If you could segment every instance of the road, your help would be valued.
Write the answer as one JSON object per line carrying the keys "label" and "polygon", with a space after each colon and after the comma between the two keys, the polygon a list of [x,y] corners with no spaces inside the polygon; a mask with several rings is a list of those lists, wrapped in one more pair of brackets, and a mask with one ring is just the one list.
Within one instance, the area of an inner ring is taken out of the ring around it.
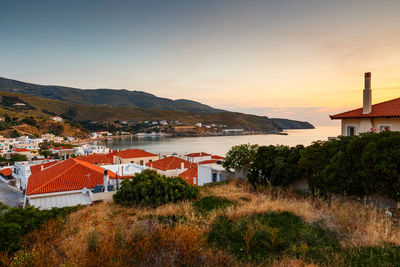
{"label": "road", "polygon": [[15,207],[19,205],[17,204],[23,203],[24,197],[22,193],[16,189],[10,188],[11,187],[7,184],[3,182],[0,182],[0,202],[1,202],[12,207]]}

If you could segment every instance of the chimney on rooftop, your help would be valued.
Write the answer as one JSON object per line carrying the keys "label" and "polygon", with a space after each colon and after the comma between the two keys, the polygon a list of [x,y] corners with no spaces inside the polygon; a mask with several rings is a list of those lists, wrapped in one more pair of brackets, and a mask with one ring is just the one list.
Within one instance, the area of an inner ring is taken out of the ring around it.
{"label": "chimney on rooftop", "polygon": [[184,162],[181,162],[181,169],[184,170],[185,169]]}
{"label": "chimney on rooftop", "polygon": [[366,72],[364,76],[365,82],[365,86],[363,92],[363,114],[367,114],[371,113],[372,109],[371,105],[372,103],[372,99],[371,80],[371,74],[370,72]]}
{"label": "chimney on rooftop", "polygon": [[108,183],[109,179],[108,170],[104,170],[104,177],[103,181],[104,185],[104,192],[108,192]]}

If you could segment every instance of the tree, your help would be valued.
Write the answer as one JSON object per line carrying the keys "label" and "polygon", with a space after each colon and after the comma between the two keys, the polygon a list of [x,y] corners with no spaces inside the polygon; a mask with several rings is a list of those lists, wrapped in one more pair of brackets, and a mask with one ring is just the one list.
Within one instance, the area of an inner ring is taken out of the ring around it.
{"label": "tree", "polygon": [[233,146],[228,152],[222,164],[225,169],[228,170],[232,168],[236,171],[241,171],[248,172],[255,158],[255,156],[258,150],[258,145],[243,144],[241,145]]}
{"label": "tree", "polygon": [[188,200],[197,198],[199,191],[197,187],[190,185],[185,181],[178,177],[170,177],[162,176],[151,170],[145,170],[142,172],[137,174],[131,179],[126,179],[121,183],[121,187],[113,197],[115,202],[126,206],[133,206],[137,205],[154,207],[171,202],[175,202],[183,200]]}
{"label": "tree", "polygon": [[12,163],[22,161],[28,161],[28,159],[26,155],[18,154],[14,154],[10,156],[9,162]]}

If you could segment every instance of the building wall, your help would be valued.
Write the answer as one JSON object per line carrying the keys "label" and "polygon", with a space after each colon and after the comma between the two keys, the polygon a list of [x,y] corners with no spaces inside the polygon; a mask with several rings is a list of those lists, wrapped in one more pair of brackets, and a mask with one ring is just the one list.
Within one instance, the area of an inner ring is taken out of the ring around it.
{"label": "building wall", "polygon": [[198,168],[198,186],[202,186],[208,183],[210,183],[214,182],[213,179],[213,174],[217,175],[216,176],[216,182],[222,181],[223,179],[223,174],[222,176],[223,171],[213,169],[212,167],[204,165],[199,165]]}
{"label": "building wall", "polygon": [[185,155],[185,160],[189,161],[190,162],[194,162],[196,163],[207,160],[211,160],[212,159],[211,156],[207,156],[195,157],[186,157]]}
{"label": "building wall", "polygon": [[[158,160],[159,158],[159,156],[146,157],[134,158],[123,158],[116,156],[114,156],[114,164],[120,164],[135,163],[140,165],[144,165],[149,162]],[[143,164],[139,164],[141,163],[142,160],[143,162]]]}
{"label": "building wall", "polygon": [[341,132],[343,136],[347,136],[347,126],[355,126],[356,128],[356,133],[358,134],[367,132],[371,130],[371,128],[375,128],[379,133],[380,126],[383,125],[390,125],[392,131],[400,131],[400,118],[376,118],[368,119],[370,118],[366,118],[364,119],[343,119],[341,125]]}

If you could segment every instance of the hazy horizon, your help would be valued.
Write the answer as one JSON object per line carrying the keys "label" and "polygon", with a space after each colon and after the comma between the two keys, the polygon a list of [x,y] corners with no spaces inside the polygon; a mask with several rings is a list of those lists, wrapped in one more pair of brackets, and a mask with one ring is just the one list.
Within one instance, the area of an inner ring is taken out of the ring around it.
{"label": "hazy horizon", "polygon": [[362,102],[363,72],[372,71],[373,103],[398,97],[400,90],[400,35],[399,1],[392,0],[374,1],[370,0],[322,2],[317,0],[249,1],[230,0],[226,1],[151,1],[72,1],[64,2],[42,1],[5,1],[0,11],[0,30],[2,34],[0,45],[0,76],[31,83],[59,85],[80,88],[103,88],[137,90],[172,99],[191,99],[217,108],[254,114],[308,121],[316,125],[338,125],[328,119],[329,114],[360,107]]}

